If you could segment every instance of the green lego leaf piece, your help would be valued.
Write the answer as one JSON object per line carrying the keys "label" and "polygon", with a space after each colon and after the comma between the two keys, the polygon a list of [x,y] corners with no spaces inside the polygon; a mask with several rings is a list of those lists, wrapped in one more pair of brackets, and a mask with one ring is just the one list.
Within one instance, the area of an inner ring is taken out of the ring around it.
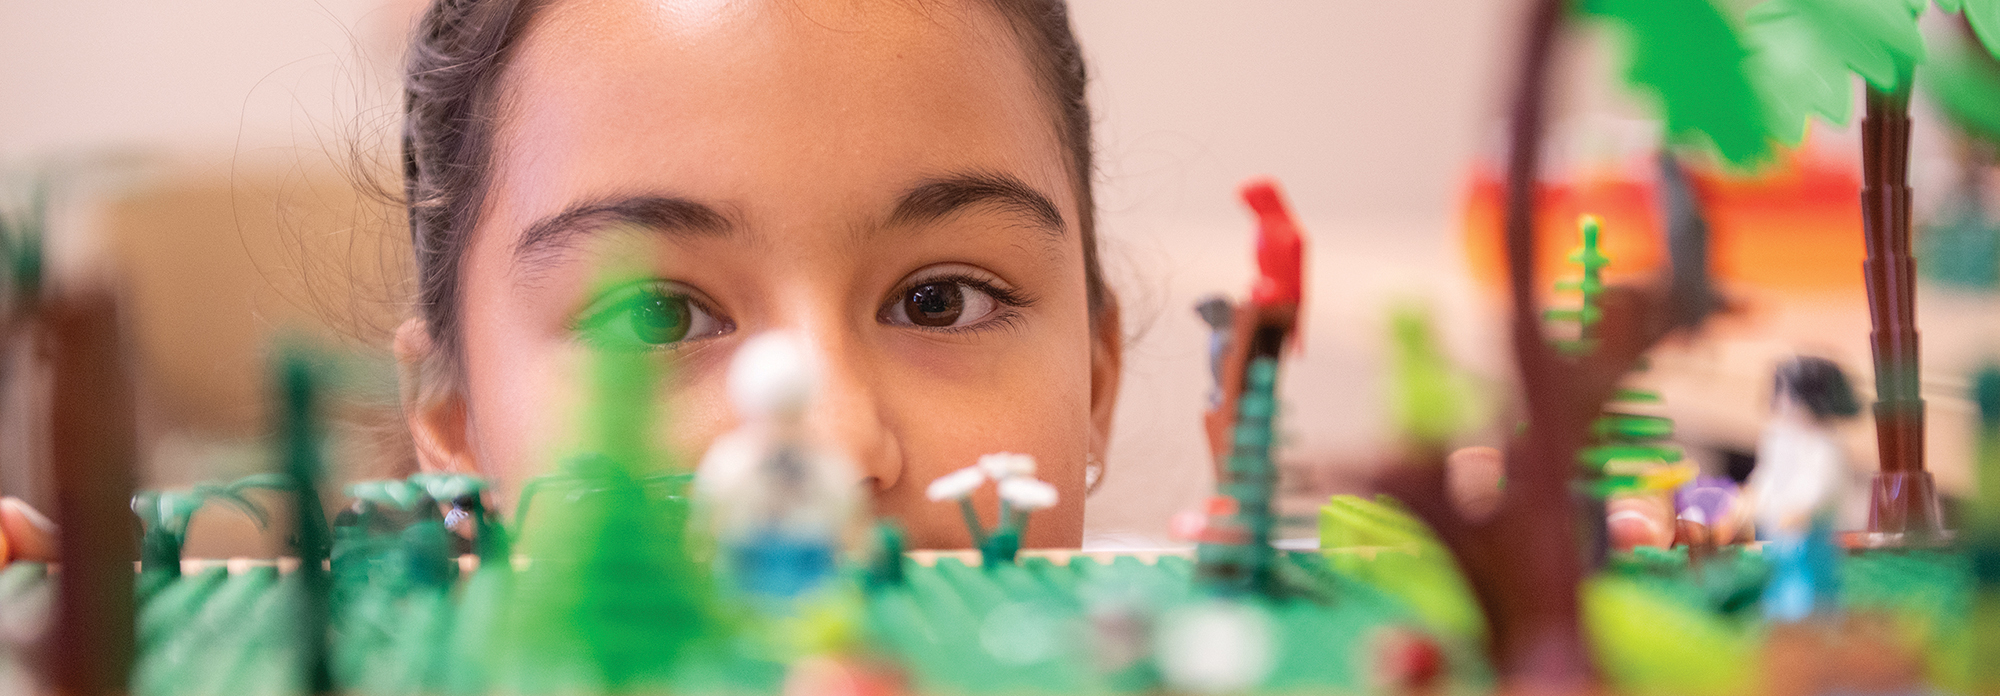
{"label": "green lego leaf piece", "polygon": [[411,475],[407,479],[408,483],[417,487],[432,499],[439,502],[449,502],[456,499],[477,495],[488,487],[482,478],[466,474],[425,472]]}
{"label": "green lego leaf piece", "polygon": [[[1962,0],[1962,6],[1965,18],[1971,26],[1977,39],[1992,57],[2000,60],[2000,0]],[[1939,0],[1942,8],[1944,0]]]}
{"label": "green lego leaf piece", "polygon": [[1393,357],[1392,372],[1395,389],[1394,411],[1398,428],[1407,439],[1429,446],[1443,446],[1467,425],[1469,408],[1465,380],[1443,353],[1436,339],[1433,318],[1425,308],[1417,305],[1405,305],[1392,312]]}
{"label": "green lego leaf piece", "polygon": [[1627,389],[1620,389],[1612,396],[1612,401],[1630,403],[1658,403],[1663,400],[1659,393],[1647,390]]}
{"label": "green lego leaf piece", "polygon": [[1915,18],[1923,7],[1904,0],[1768,0],[1748,10],[1744,35],[1752,49],[1751,64],[1754,78],[1765,93],[1774,131],[1783,142],[1795,144],[1802,140],[1806,119],[1814,113],[1839,126],[1848,122],[1852,111],[1849,73],[1858,74],[1875,88],[1890,92],[1905,87],[1916,66],[1925,60],[1926,50]]}
{"label": "green lego leaf piece", "polygon": [[356,482],[349,485],[346,492],[349,497],[377,505],[381,505],[404,511],[414,511],[421,504],[430,502],[422,488],[408,481],[397,479],[381,479]]}
{"label": "green lego leaf piece", "polygon": [[1579,462],[1599,469],[1613,460],[1651,460],[1663,463],[1678,462],[1684,456],[1678,448],[1645,444],[1607,444],[1583,449],[1578,454]]}
{"label": "green lego leaf piece", "polygon": [[1758,662],[1745,657],[1760,653],[1759,635],[1754,630],[1732,623],[1701,606],[1674,602],[1671,597],[1624,576],[1601,576],[1588,581],[1583,589],[1584,624],[1599,662],[1619,693],[1649,696],[1717,696],[1755,691]]}
{"label": "green lego leaf piece", "polygon": [[1599,438],[1616,438],[1647,439],[1671,437],[1674,432],[1673,420],[1664,417],[1643,415],[1608,413],[1593,422],[1592,433]]}
{"label": "green lego leaf piece", "polygon": [[[1923,66],[1919,75],[1919,82],[1933,101],[1954,124],[1971,135],[1990,142],[2000,142],[2000,62],[1961,41],[1940,43],[1933,59]],[[2000,0],[1992,4],[2000,9]]]}
{"label": "green lego leaf piece", "polygon": [[1429,629],[1474,645],[1485,638],[1485,618],[1453,557],[1426,525],[1386,496],[1371,500],[1349,495],[1335,495],[1319,511],[1320,548],[1331,568],[1363,582],[1408,604]]}
{"label": "green lego leaf piece", "polygon": [[1737,166],[1753,166],[1772,159],[1771,137],[1763,103],[1745,68],[1749,52],[1733,23],[1711,0],[1584,0],[1578,9],[1587,14],[1615,22],[1627,39],[1627,80],[1635,87],[1650,91],[1657,99],[1669,142],[1706,142],[1726,161]]}

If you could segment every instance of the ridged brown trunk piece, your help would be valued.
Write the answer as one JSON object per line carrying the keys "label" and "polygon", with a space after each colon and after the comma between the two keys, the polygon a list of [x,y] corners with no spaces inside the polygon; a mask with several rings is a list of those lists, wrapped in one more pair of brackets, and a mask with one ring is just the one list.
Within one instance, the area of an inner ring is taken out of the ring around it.
{"label": "ridged brown trunk piece", "polygon": [[1932,478],[1925,466],[1924,426],[1925,406],[1920,393],[1919,344],[1915,318],[1916,270],[1911,251],[1911,190],[1908,184],[1910,125],[1909,113],[1910,81],[1906,76],[1900,89],[1891,92],[1869,87],[1862,126],[1864,179],[1861,195],[1866,253],[1864,269],[1872,326],[1871,336],[1877,397],[1873,410],[1877,430],[1880,471],[1872,484],[1869,531],[1929,536],[1943,527]]}
{"label": "ridged brown trunk piece", "polygon": [[134,654],[134,562],[137,557],[137,530],[130,510],[136,457],[135,404],[129,361],[114,297],[107,291],[88,291],[57,297],[43,309],[54,376],[52,452],[56,520],[61,531],[58,548],[63,565],[58,580],[59,597],[50,650],[50,681],[55,693],[73,696],[121,694],[127,691]]}

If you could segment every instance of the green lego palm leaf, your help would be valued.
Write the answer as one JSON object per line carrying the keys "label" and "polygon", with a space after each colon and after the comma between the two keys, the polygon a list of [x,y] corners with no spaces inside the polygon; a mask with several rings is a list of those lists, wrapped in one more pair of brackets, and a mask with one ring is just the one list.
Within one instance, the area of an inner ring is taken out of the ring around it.
{"label": "green lego palm leaf", "polygon": [[1936,57],[1922,68],[1921,83],[1936,104],[1954,124],[1969,134],[1990,142],[2000,142],[2000,62],[1963,42],[1952,42],[1939,47]]}
{"label": "green lego palm leaf", "polygon": [[[1966,19],[1971,26],[1975,35],[1990,55],[2000,59],[2000,0],[1952,0],[1952,5],[1961,5]],[[1945,0],[1939,0],[1939,6],[1949,13],[1957,8],[1945,8]]]}
{"label": "green lego palm leaf", "polygon": [[1769,0],[1750,9],[1746,16],[1746,38],[1752,49],[1751,64],[1755,80],[1765,93],[1775,131],[1784,142],[1795,143],[1802,139],[1806,118],[1816,114],[1837,125],[1844,125],[1852,115],[1849,73],[1858,74],[1877,89],[1891,91],[1904,87],[1915,66],[1925,60],[1926,49],[1915,18],[1924,6],[1910,0]]}
{"label": "green lego palm leaf", "polygon": [[1710,0],[1586,0],[1580,7],[1583,12],[1617,22],[1628,39],[1628,82],[1657,96],[1669,140],[1685,143],[1706,139],[1727,162],[1741,166],[1757,165],[1771,158],[1771,137],[1764,106],[1745,68],[1749,52],[1733,24]]}

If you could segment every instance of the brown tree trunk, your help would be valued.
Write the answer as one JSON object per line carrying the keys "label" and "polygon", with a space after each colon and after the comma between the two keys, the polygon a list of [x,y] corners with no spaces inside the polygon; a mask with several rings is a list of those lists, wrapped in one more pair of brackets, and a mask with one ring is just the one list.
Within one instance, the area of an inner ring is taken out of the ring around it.
{"label": "brown tree trunk", "polygon": [[58,550],[63,566],[58,582],[58,607],[50,653],[50,678],[54,693],[82,696],[126,694],[134,655],[134,562],[137,558],[137,528],[130,509],[137,452],[135,398],[116,303],[110,293],[87,291],[60,296],[43,311],[54,375],[52,452],[55,486],[55,515],[60,531]]}
{"label": "brown tree trunk", "polygon": [[1867,257],[1863,264],[1870,309],[1877,400],[1873,406],[1881,468],[1872,485],[1869,527],[1871,532],[1928,536],[1943,527],[1932,479],[1923,462],[1925,406],[1920,394],[1919,345],[1915,319],[1915,266],[1911,251],[1911,192],[1908,183],[1910,125],[1909,114],[1910,80],[1906,75],[1897,91],[1868,88],[1863,124],[1864,185],[1861,193]]}
{"label": "brown tree trunk", "polygon": [[1528,13],[1511,112],[1507,166],[1507,209],[1505,225],[1512,310],[1511,336],[1528,409],[1529,430],[1510,446],[1505,467],[1509,483],[1505,501],[1483,530],[1483,552],[1468,565],[1475,589],[1489,618],[1494,664],[1508,684],[1551,693],[1589,689],[1597,676],[1579,626],[1578,589],[1582,571],[1576,540],[1570,481],[1590,413],[1574,414],[1564,401],[1576,395],[1559,388],[1558,359],[1542,334],[1535,263],[1536,190],[1550,70],[1566,4],[1557,0],[1534,0]]}

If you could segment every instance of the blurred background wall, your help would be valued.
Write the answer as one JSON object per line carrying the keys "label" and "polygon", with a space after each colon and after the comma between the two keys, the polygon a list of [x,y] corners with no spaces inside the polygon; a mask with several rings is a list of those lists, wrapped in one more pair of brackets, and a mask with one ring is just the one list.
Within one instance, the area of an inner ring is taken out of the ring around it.
{"label": "blurred background wall", "polygon": [[[1303,500],[1354,487],[1390,450],[1383,379],[1387,307],[1408,300],[1430,305],[1454,354],[1482,376],[1496,416],[1509,380],[1499,342],[1496,288],[1469,271],[1463,230],[1469,181],[1499,154],[1497,110],[1509,75],[1516,3],[1511,0],[1445,0],[1429,3],[1147,0],[1075,0],[1073,17],[1093,70],[1102,229],[1132,338],[1108,477],[1088,507],[1091,532],[1163,542],[1170,513],[1196,506],[1213,484],[1198,423],[1207,392],[1206,330],[1190,308],[1206,292],[1241,293],[1250,275],[1250,220],[1233,197],[1236,183],[1254,174],[1279,177],[1312,236],[1305,350],[1284,382],[1287,483]],[[257,468],[265,359],[272,336],[286,331],[347,347],[354,398],[343,409],[356,420],[393,420],[394,377],[386,361],[387,329],[405,313],[406,243],[398,211],[370,193],[371,180],[397,185],[392,169],[401,43],[419,3],[408,0],[81,0],[0,3],[0,172],[14,192],[35,172],[52,177],[55,260],[63,274],[114,271],[131,293],[145,392],[150,485],[176,485]],[[1735,286],[1745,311],[1699,338],[1663,348],[1651,373],[1697,457],[1753,446],[1773,359],[1801,348],[1842,360],[1868,386],[1867,319],[1856,267],[1853,285],[1808,290]],[[1566,46],[1550,176],[1613,175],[1645,180],[1654,127],[1616,81],[1600,36]],[[1935,467],[1948,490],[1964,486],[1968,418],[1961,374],[1999,344],[1994,307],[1985,297],[1926,289],[1922,302]],[[1921,197],[1955,177],[1950,139],[1921,112],[1915,173]],[[1821,128],[1807,150],[1837,169],[1859,161],[1852,134]],[[400,455],[393,433],[358,429],[342,445],[385,468]],[[37,496],[34,476],[13,465],[0,472],[0,490]],[[1852,426],[1856,467],[1873,467],[1872,429]]]}

